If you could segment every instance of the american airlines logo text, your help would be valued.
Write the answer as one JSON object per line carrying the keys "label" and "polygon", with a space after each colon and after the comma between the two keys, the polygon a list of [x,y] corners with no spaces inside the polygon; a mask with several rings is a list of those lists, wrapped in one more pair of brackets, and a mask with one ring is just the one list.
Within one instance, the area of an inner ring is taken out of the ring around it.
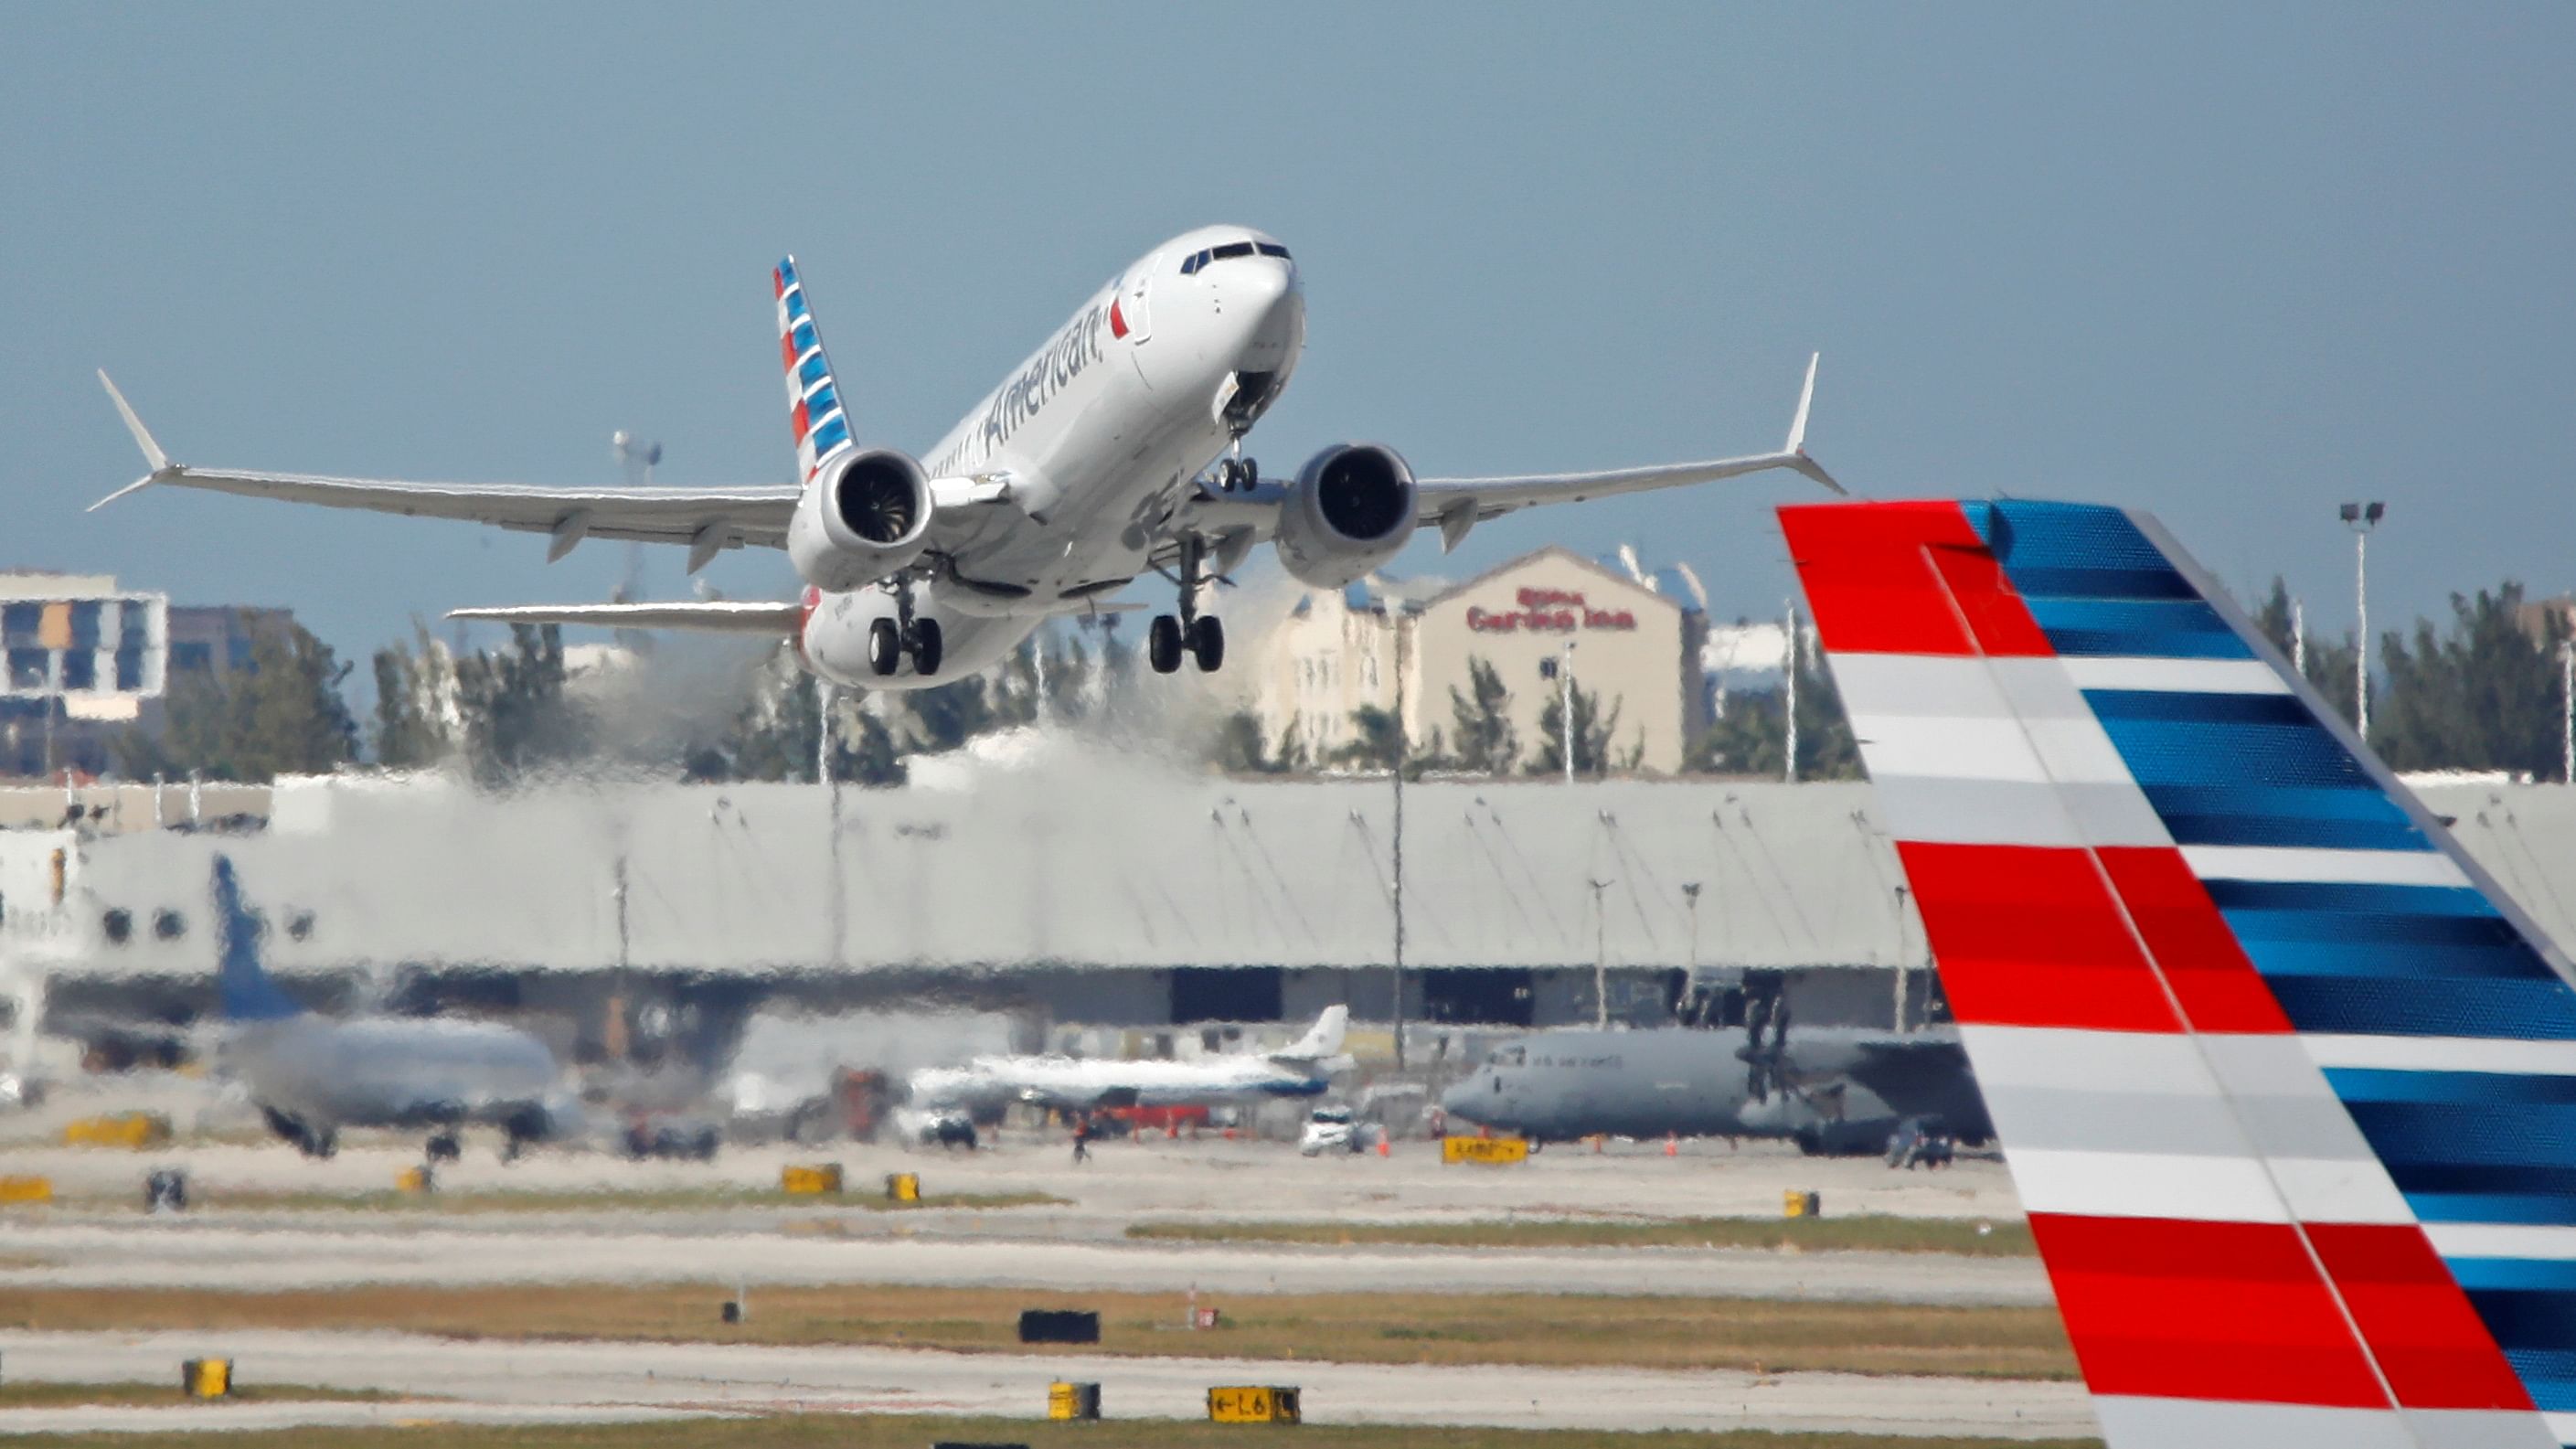
{"label": "american airlines logo text", "polygon": [[1637,627],[1634,614],[1626,610],[1605,610],[1588,607],[1581,592],[1525,587],[1516,593],[1516,608],[1497,613],[1470,606],[1466,621],[1471,630],[1497,633],[1530,632],[1572,632],[1578,629],[1632,631]]}

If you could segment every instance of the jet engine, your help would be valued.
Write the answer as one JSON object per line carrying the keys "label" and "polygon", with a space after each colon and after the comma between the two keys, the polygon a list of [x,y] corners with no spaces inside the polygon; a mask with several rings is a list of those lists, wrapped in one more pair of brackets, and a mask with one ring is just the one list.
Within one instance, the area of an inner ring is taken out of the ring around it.
{"label": "jet engine", "polygon": [[789,524],[786,549],[804,581],[827,592],[848,592],[894,575],[915,561],[925,549],[933,507],[928,481],[918,461],[900,451],[882,449],[851,452],[827,465],[806,490]]}
{"label": "jet engine", "polygon": [[1323,450],[1305,465],[1283,498],[1275,545],[1286,572],[1313,588],[1338,588],[1360,579],[1392,559],[1410,537],[1416,518],[1416,482],[1406,462],[1392,450],[1377,444],[1342,444]]}

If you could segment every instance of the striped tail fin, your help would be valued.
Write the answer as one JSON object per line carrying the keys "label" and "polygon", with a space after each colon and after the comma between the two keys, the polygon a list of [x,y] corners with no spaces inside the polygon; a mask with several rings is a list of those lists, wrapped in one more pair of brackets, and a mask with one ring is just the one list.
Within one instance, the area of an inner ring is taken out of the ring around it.
{"label": "striped tail fin", "polygon": [[2007,501],[1784,507],[1786,539],[2112,1449],[2455,1449],[2576,1443],[2576,988],[2556,951],[2151,519],[2105,507]]}
{"label": "striped tail fin", "polygon": [[810,483],[825,462],[854,446],[834,375],[811,315],[793,255],[783,258],[773,273],[791,427],[797,451],[801,481]]}

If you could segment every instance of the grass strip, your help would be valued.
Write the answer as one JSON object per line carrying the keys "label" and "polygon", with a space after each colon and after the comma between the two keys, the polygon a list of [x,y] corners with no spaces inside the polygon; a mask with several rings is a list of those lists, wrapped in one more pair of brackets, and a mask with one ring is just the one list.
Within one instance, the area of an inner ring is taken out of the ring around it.
{"label": "grass strip", "polygon": [[1130,1239],[1214,1243],[1264,1242],[1342,1246],[1379,1245],[1515,1248],[1755,1248],[1794,1251],[1878,1251],[1950,1254],[1977,1257],[2035,1256],[2035,1244],[2025,1219],[1975,1221],[1871,1215],[1839,1218],[1766,1219],[1734,1217],[1645,1220],[1529,1219],[1391,1223],[1340,1223],[1324,1221],[1157,1221],[1132,1224],[1126,1231]]}
{"label": "grass strip", "polygon": [[[227,1433],[224,1449],[326,1449],[354,1442],[394,1449],[800,1449],[823,1444],[839,1449],[919,1449],[932,1442],[1016,1443],[1035,1449],[1193,1449],[1268,1440],[1279,1431],[1257,1427],[1147,1420],[1057,1423],[1021,1419],[799,1414],[723,1420],[669,1421],[619,1425],[495,1426],[436,1425],[362,1430],[331,1428]],[[2099,1440],[2047,1441],[1760,1432],[1699,1433],[1309,1425],[1292,1432],[1299,1449],[2101,1449]],[[85,1449],[203,1449],[203,1438],[178,1433],[35,1436],[16,1443],[78,1445]]]}
{"label": "grass strip", "polygon": [[513,1284],[461,1287],[399,1285],[265,1292],[186,1288],[110,1289],[28,1287],[0,1296],[0,1326],[42,1331],[293,1329],[388,1329],[459,1338],[894,1346],[1062,1357],[1064,1348],[1018,1344],[1016,1322],[1022,1309],[1088,1308],[1101,1314],[1102,1342],[1076,1351],[1111,1355],[1419,1364],[1501,1364],[2066,1379],[2077,1373],[2055,1308],[1523,1294],[1200,1294],[1223,1312],[1222,1328],[1189,1331],[1182,1295],[879,1285],[753,1286],[746,1322],[720,1322],[727,1285],[674,1284]]}

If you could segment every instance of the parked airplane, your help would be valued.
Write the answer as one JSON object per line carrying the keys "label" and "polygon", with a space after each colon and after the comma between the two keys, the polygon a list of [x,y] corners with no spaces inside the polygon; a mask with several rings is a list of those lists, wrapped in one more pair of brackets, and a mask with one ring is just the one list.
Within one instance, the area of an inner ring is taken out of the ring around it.
{"label": "parked airplane", "polygon": [[333,1156],[341,1127],[426,1128],[431,1158],[456,1157],[458,1131],[469,1123],[498,1126],[505,1134],[504,1159],[514,1158],[528,1143],[566,1133],[580,1120],[578,1101],[561,1088],[559,1069],[546,1045],[525,1032],[497,1024],[385,1017],[332,1020],[308,1011],[280,990],[259,961],[262,920],[244,904],[230,859],[216,858],[213,888],[221,933],[220,1002],[227,1024],[222,1054],[274,1131],[311,1157]]}
{"label": "parked airplane", "polygon": [[1476,1071],[1443,1094],[1447,1116],[1542,1141],[1562,1141],[1597,1135],[1787,1137],[1810,1152],[1878,1152],[1907,1119],[1938,1119],[1945,1131],[1970,1141],[1983,1141],[1991,1132],[1957,1036],[1943,1027],[1906,1033],[1843,1028],[1803,1028],[1790,1045],[1784,1023],[1766,1035],[1760,1027],[1548,1031],[1497,1047]]}
{"label": "parked airplane", "polygon": [[1785,534],[1875,790],[2111,1449],[2269,1445],[2553,1449],[2576,1434],[2576,969],[2158,525],[2115,508],[2003,500],[1782,509]]}
{"label": "parked airplane", "polygon": [[1336,1005],[1326,1008],[1305,1036],[1276,1052],[1235,1054],[1176,1061],[1080,1059],[1057,1055],[981,1057],[960,1068],[924,1068],[908,1078],[909,1110],[915,1113],[983,1115],[1022,1101],[1079,1113],[1134,1106],[1199,1106],[1322,1095],[1335,1075],[1351,1070],[1352,1059],[1343,1054],[1349,1008]]}
{"label": "parked airplane", "polygon": [[94,506],[155,483],[480,523],[550,535],[550,562],[591,537],[687,544],[691,573],[728,547],[783,547],[806,586],[799,602],[624,603],[460,609],[453,616],[519,622],[729,630],[792,640],[806,668],[839,684],[884,689],[927,687],[998,661],[1051,615],[1119,609],[1107,600],[1149,569],[1177,585],[1177,609],[1153,619],[1147,653],[1157,672],[1177,671],[1186,652],[1206,672],[1222,665],[1226,638],[1205,594],[1268,539],[1291,575],[1314,588],[1341,587],[1384,565],[1426,523],[1453,549],[1478,522],[1530,505],[1640,491],[1786,468],[1841,491],[1802,447],[1816,370],[1812,358],[1787,439],[1778,451],[1737,458],[1582,473],[1421,480],[1391,447],[1340,443],[1320,451],[1292,478],[1264,478],[1240,444],[1287,384],[1302,351],[1306,314],[1297,269],[1284,245],[1247,227],[1217,226],[1172,238],[1105,285],[926,455],[860,445],[792,257],[772,274],[799,480],[786,486],[624,489],[422,483],[189,467],[171,461],[102,371],[101,376],[152,471]]}

